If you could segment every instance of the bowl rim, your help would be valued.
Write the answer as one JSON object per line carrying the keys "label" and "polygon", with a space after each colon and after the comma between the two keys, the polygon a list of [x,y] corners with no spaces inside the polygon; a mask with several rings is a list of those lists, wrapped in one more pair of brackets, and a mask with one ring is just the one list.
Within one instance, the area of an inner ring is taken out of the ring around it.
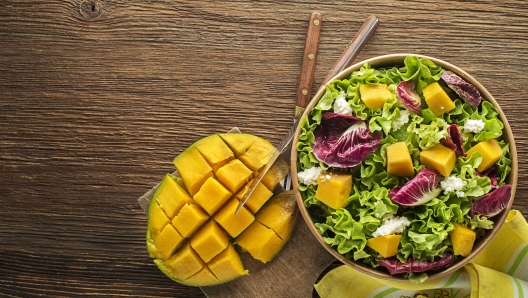
{"label": "bowl rim", "polygon": [[[518,178],[518,165],[517,152],[515,142],[511,128],[504,113],[495,99],[484,86],[473,77],[460,68],[452,64],[437,58],[417,54],[401,53],[391,54],[373,57],[356,63],[337,74],[329,81],[331,82],[337,79],[343,79],[349,76],[351,72],[360,69],[366,62],[373,68],[398,65],[403,66],[404,59],[408,56],[415,56],[428,59],[447,70],[452,71],[465,80],[473,84],[479,91],[483,99],[492,103],[495,108],[499,111],[500,118],[504,125],[502,138],[509,143],[512,160],[510,173],[507,182],[512,185],[510,201],[505,209],[495,217],[495,223],[493,228],[489,234],[475,242],[473,249],[470,255],[456,262],[448,268],[428,274],[428,279],[440,278],[454,272],[464,266],[483,250],[486,245],[491,241],[498,232],[504,223],[512,206],[516,191]],[[322,237],[317,231],[313,222],[305,206],[298,188],[297,167],[297,149],[295,145],[299,140],[300,130],[300,126],[298,126],[295,132],[290,161],[291,168],[292,184],[300,211],[303,218],[311,232],[320,244],[339,261],[365,274],[382,279],[396,281],[403,281],[407,280],[400,275],[392,276],[386,271],[379,270],[371,267],[361,262],[357,262],[346,258],[329,245],[325,243]],[[327,90],[323,84],[318,90],[302,114],[301,119],[309,114],[315,105]]]}

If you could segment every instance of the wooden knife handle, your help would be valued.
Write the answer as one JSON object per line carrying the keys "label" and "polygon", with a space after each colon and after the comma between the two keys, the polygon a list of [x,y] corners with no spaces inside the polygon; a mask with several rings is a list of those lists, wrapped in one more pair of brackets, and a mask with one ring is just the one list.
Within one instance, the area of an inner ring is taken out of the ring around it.
{"label": "wooden knife handle", "polygon": [[379,24],[379,20],[376,16],[372,15],[367,18],[367,19],[351,41],[347,46],[345,50],[333,66],[332,68],[323,81],[323,85],[327,83],[336,75],[345,68],[349,67],[358,55],[361,50],[368,40],[375,32]]}
{"label": "wooden knife handle", "polygon": [[297,93],[296,106],[301,108],[305,108],[311,100],[311,93],[316,65],[316,61],[322,24],[322,13],[315,11],[311,14],[308,27],[305,46],[302,60],[302,64]]}

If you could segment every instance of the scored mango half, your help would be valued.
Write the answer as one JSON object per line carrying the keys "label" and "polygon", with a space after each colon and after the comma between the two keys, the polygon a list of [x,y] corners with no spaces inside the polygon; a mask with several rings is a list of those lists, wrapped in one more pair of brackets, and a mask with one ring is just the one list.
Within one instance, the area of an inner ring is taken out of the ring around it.
{"label": "scored mango half", "polygon": [[297,216],[295,199],[292,191],[282,193],[272,198],[274,188],[288,174],[289,166],[281,157],[276,161],[240,212],[235,216],[235,210],[252,180],[264,166],[275,149],[269,142],[261,138],[247,134],[232,133],[227,134],[216,134],[197,141],[175,158],[173,162],[180,176],[167,174],[164,178],[153,196],[148,210],[147,247],[150,255],[160,270],[173,280],[182,284],[192,286],[209,286],[224,283],[248,274],[244,267],[234,243],[264,263],[269,262],[280,251],[291,235]]}

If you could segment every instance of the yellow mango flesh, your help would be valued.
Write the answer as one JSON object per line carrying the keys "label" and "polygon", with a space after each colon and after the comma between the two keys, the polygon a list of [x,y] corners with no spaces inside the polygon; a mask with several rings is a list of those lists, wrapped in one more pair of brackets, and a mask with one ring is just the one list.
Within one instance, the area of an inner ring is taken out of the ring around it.
{"label": "yellow mango flesh", "polygon": [[389,175],[409,177],[414,175],[414,170],[411,156],[405,142],[399,142],[394,144],[390,145],[386,148],[387,156],[387,171]]}
{"label": "yellow mango flesh", "polygon": [[466,227],[459,225],[455,225],[455,229],[450,232],[450,236],[453,247],[454,253],[456,255],[460,255],[465,257],[469,255],[472,250],[474,242],[476,239],[476,233],[472,230]]}
{"label": "yellow mango flesh", "polygon": [[[255,218],[272,195],[272,191],[288,172],[289,166],[280,156],[236,218],[234,212],[241,196],[253,177],[257,174],[253,169],[264,165],[274,148],[266,141],[255,136],[244,134],[221,134],[204,138],[193,144],[173,160],[181,177],[167,175],[158,188],[149,206],[149,218],[147,230],[147,247],[150,255],[159,269],[172,279],[185,285],[202,286],[219,284],[247,274],[236,251],[231,243],[255,222]],[[280,239],[273,230],[265,228],[268,232],[268,241],[256,240],[252,247],[261,250],[259,257],[266,262],[276,255],[287,240]],[[274,241],[279,244],[270,246]]]}
{"label": "yellow mango flesh", "polygon": [[398,248],[401,237],[401,235],[389,235],[385,236],[382,236],[374,238],[367,239],[367,246],[379,253],[382,257],[386,258],[391,257],[396,255],[398,251]]}
{"label": "yellow mango flesh", "polygon": [[233,245],[229,243],[228,247],[221,253],[211,260],[207,265],[211,271],[218,279],[220,283],[226,282],[248,274],[248,270],[245,270],[241,260]]}
{"label": "yellow mango flesh", "polygon": [[361,84],[359,88],[360,94],[361,99],[368,108],[373,109],[378,108],[382,108],[386,101],[394,96],[386,84]]}
{"label": "yellow mango flesh", "polygon": [[455,152],[448,148],[440,144],[436,144],[436,145],[428,149],[421,151],[420,156],[420,162],[428,168],[437,170],[440,174],[446,177],[450,175],[451,172],[454,167],[456,161],[456,157]]}
{"label": "yellow mango flesh", "polygon": [[328,172],[321,174],[318,178],[318,184],[315,196],[316,198],[333,209],[337,209],[345,207],[348,203],[347,200],[350,195],[352,188],[352,177],[350,174],[346,174],[334,172]]}
{"label": "yellow mango flesh", "polygon": [[454,103],[447,94],[442,88],[438,82],[435,82],[425,87],[422,91],[425,100],[429,108],[436,117],[440,116],[445,113],[450,111],[456,107]]}
{"label": "yellow mango flesh", "polygon": [[284,244],[282,239],[280,239],[274,231],[266,227],[257,221],[254,221],[245,231],[236,238],[236,244],[243,248],[246,251],[251,254],[251,256],[260,261],[266,263],[273,259],[273,258],[280,250]]}
{"label": "yellow mango flesh", "polygon": [[243,207],[236,216],[234,215],[237,208],[239,204],[239,199],[233,198],[227,203],[225,207],[214,216],[214,220],[226,231],[232,237],[236,237],[244,230],[253,222],[255,218],[253,214]]}
{"label": "yellow mango flesh", "polygon": [[491,139],[493,140],[485,141],[481,142],[471,148],[467,152],[467,158],[470,158],[474,152],[479,152],[482,156],[482,160],[481,164],[477,167],[477,171],[482,172],[490,168],[499,160],[503,153],[502,149],[496,139]]}
{"label": "yellow mango flesh", "polygon": [[296,203],[295,196],[293,191],[286,191],[274,197],[266,203],[266,204],[257,215],[256,220],[258,221],[268,228],[272,230],[283,240],[289,238],[293,229],[296,219]]}
{"label": "yellow mango flesh", "polygon": [[179,156],[175,158],[173,162],[175,166],[183,180],[187,189],[191,195],[196,194],[202,185],[208,178],[213,177],[213,170],[198,150],[194,147],[192,147],[183,152]]}

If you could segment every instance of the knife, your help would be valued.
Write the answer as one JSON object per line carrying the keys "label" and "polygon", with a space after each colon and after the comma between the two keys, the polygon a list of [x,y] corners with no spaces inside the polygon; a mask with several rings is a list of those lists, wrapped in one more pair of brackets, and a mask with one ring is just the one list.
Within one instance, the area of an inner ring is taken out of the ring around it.
{"label": "knife", "polygon": [[[235,212],[235,216],[237,215],[254,191],[256,187],[268,171],[279,156],[290,148],[299,120],[310,100],[315,69],[315,65],[320,35],[322,20],[322,15],[318,12],[313,12],[310,18],[304,52],[301,69],[301,74],[299,80],[294,118],[294,123],[286,135],[281,141],[277,148],[273,152],[265,166],[254,179],[244,194]],[[370,37],[373,35],[379,24],[379,19],[373,15],[368,17],[332,68],[326,76],[320,88],[323,88],[334,76],[347,67],[350,66]]]}

